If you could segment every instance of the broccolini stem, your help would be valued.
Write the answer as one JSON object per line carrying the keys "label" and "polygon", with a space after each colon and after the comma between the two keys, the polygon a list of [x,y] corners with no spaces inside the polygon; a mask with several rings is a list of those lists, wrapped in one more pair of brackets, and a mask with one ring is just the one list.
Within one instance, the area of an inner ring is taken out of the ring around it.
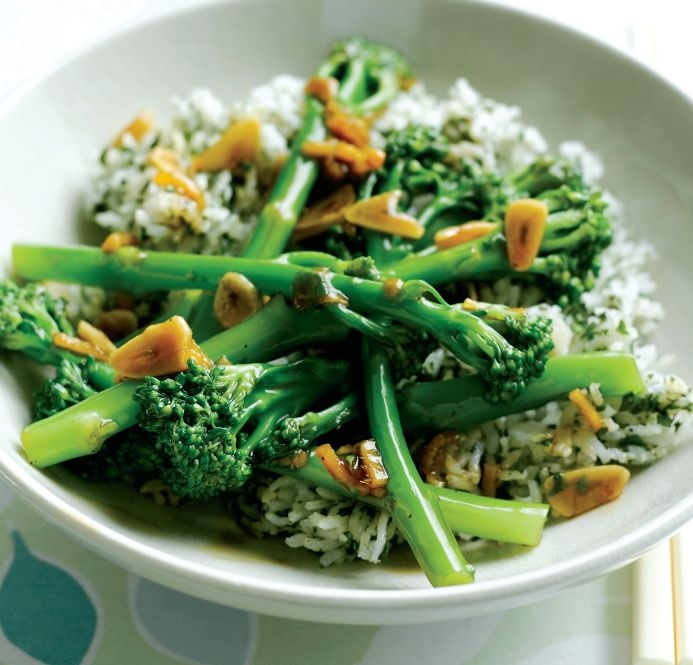
{"label": "broccolini stem", "polygon": [[332,255],[325,252],[313,251],[294,251],[283,255],[278,259],[290,264],[307,268],[326,268],[335,273],[344,273],[352,263],[346,260],[340,259]]}
{"label": "broccolini stem", "polygon": [[636,394],[645,391],[645,385],[632,355],[606,352],[595,352],[550,358],[541,377],[529,380],[526,390],[508,403],[491,403],[485,399],[485,387],[478,376],[470,376],[447,380],[413,384],[405,387],[399,395],[399,403],[402,416],[402,424],[406,431],[459,430],[463,431],[498,418],[536,408],[549,402],[564,398],[575,388],[585,388],[597,383],[603,396],[620,396],[632,393]]}
{"label": "broccolini stem", "polygon": [[[57,247],[14,245],[13,252],[15,273],[26,279],[35,280],[51,279],[137,292],[161,289],[214,289],[222,275],[230,271],[242,273],[264,294],[281,293],[291,299],[294,295],[294,284],[296,277],[306,272],[305,268],[283,262],[262,261],[240,257],[223,257],[148,251],[127,247],[108,254],[91,247]],[[444,304],[429,285],[423,282],[409,281],[392,293],[380,282],[337,274],[329,274],[331,285],[346,297],[350,306],[361,313],[377,313],[427,331],[437,338],[459,358],[482,372],[487,368],[496,349],[510,348],[504,338],[471,313]],[[433,296],[438,302],[428,299],[427,295]]]}
{"label": "broccolini stem", "polygon": [[279,175],[270,194],[269,199],[261,212],[257,226],[243,252],[243,256],[258,258],[272,258],[282,252],[303,209],[319,173],[319,166],[316,161],[302,155],[303,145],[308,141],[323,141],[326,135],[326,130],[323,120],[324,105],[314,97],[309,96],[306,100],[306,112],[302,127],[293,144],[290,154]]}
{"label": "broccolini stem", "polygon": [[115,382],[116,374],[111,366],[103,362],[95,361],[95,362],[84,365],[85,372],[86,372],[90,383],[93,388],[97,390],[103,390],[112,386]]}
{"label": "broccolini stem", "polygon": [[449,249],[438,251],[423,250],[408,257],[389,264],[386,269],[386,273],[404,280],[421,279],[436,287],[457,280],[479,278],[490,279],[494,277],[514,273],[507,258],[506,245],[502,234],[495,234],[483,238],[465,243]]}
{"label": "broccolini stem", "polygon": [[[302,156],[302,150],[307,141],[323,141],[327,135],[324,119],[325,106],[322,101],[311,95],[307,95],[305,116],[300,130],[293,142],[290,154],[275,183],[253,234],[243,252],[243,256],[255,258],[273,258],[282,252],[304,207],[319,173],[319,165],[315,160]],[[362,40],[350,40],[329,55],[316,74],[321,77],[331,77],[338,80],[337,98],[353,113],[364,114],[379,110],[393,98],[400,86],[400,78],[405,66],[400,56],[385,47]],[[377,84],[374,90],[370,88],[373,83]]]}
{"label": "broccolini stem", "polygon": [[[472,375],[449,380],[423,382],[406,386],[398,394],[401,424],[405,432],[413,433],[449,430],[464,431],[498,418],[540,407],[547,403],[566,398],[571,390],[597,384],[603,397],[642,393],[646,388],[633,355],[609,352],[593,352],[572,356],[562,356],[549,359],[542,377],[529,381],[526,391],[512,401],[491,403],[485,399],[486,390],[478,376]],[[351,393],[323,411],[308,414],[296,419],[306,440],[311,443],[361,414],[362,406],[356,393]]]}
{"label": "broccolini stem", "polygon": [[382,457],[383,463],[388,474],[387,495],[388,507],[398,528],[409,544],[416,558],[430,582],[435,586],[445,586],[471,582],[474,578],[474,569],[464,558],[455,537],[443,518],[438,495],[431,491],[431,487],[422,481],[411,457],[400,424],[389,365],[385,352],[368,341],[364,341],[364,357],[365,393],[371,431]]}
{"label": "broccolini stem", "polygon": [[[488,497],[443,487],[427,486],[428,491],[437,496],[444,520],[453,533],[464,533],[496,541],[532,546],[539,544],[549,508],[547,504],[522,502]],[[298,468],[293,468],[276,465],[269,467],[273,472],[295,477],[309,485],[324,488],[346,498],[351,498],[380,510],[387,510],[387,500],[368,495],[364,496],[356,494],[334,479],[315,455],[311,454],[306,464]]]}
{"label": "broccolini stem", "polygon": [[[140,382],[132,381],[125,381],[102,391],[92,396],[86,402],[80,402],[73,406],[45,419],[34,422],[25,428],[21,434],[22,447],[29,463],[41,467],[45,467],[70,459],[96,453],[107,438],[135,424],[138,407],[133,398],[134,393]],[[108,417],[104,417],[101,413],[108,413]]]}
{"label": "broccolini stem", "polygon": [[[132,396],[140,381],[129,380],[113,385],[97,395],[50,417],[30,424],[22,431],[22,445],[29,461],[37,466],[44,467],[91,453],[99,449],[105,439],[122,430],[135,425],[138,407]],[[274,359],[299,346],[338,341],[345,336],[346,330],[327,313],[321,311],[302,313],[290,307],[280,298],[275,298],[248,319],[202,343],[201,347],[208,356],[216,360],[224,356],[237,363]],[[101,418],[98,413],[109,413],[109,418]]]}
{"label": "broccolini stem", "polygon": [[318,412],[310,412],[294,419],[295,423],[301,431],[302,438],[309,442],[313,442],[326,434],[338,429],[344,424],[360,414],[358,394],[350,393],[332,405]]}

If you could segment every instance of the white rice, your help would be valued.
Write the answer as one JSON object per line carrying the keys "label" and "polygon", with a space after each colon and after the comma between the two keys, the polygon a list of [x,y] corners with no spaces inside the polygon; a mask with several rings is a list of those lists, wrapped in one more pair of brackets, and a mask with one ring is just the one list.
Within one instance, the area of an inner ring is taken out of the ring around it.
{"label": "white rice", "polygon": [[[133,231],[145,247],[215,254],[237,253],[253,228],[267,189],[275,173],[275,165],[288,151],[288,142],[300,125],[304,82],[294,77],[278,76],[268,84],[253,90],[247,100],[228,107],[208,90],[200,89],[173,100],[173,117],[169,126],[157,128],[140,143],[125,135],[122,146],[105,148],[101,157],[101,165],[94,178],[87,205],[96,223],[112,231]],[[204,193],[205,205],[202,213],[191,199],[174,191],[168,191],[152,182],[156,170],[147,166],[147,157],[154,145],[171,148],[184,157],[186,162],[215,143],[233,120],[253,116],[261,122],[260,157],[256,164],[246,169],[241,178],[233,178],[228,171],[194,174],[195,183]]]}
{"label": "white rice", "polygon": [[[589,396],[599,409],[606,426],[596,434],[587,426],[571,403],[553,403],[531,412],[500,419],[459,435],[447,455],[442,473],[447,485],[478,493],[483,456],[493,455],[501,467],[500,476],[509,495],[527,501],[544,501],[542,485],[548,475],[571,468],[610,462],[633,465],[650,464],[693,436],[692,393],[681,379],[661,373],[661,360],[649,338],[663,316],[647,266],[655,252],[647,242],[632,239],[619,217],[619,203],[612,201],[609,209],[615,225],[615,241],[603,254],[603,268],[595,289],[582,297],[589,314],[585,327],[580,328],[558,308],[537,304],[541,296],[536,289],[522,288],[505,279],[479,287],[478,299],[528,307],[553,319],[556,354],[604,350],[633,352],[652,396],[647,409],[631,400],[603,398],[597,385],[590,387]],[[237,252],[252,229],[277,160],[286,154],[290,140],[300,126],[304,81],[281,75],[252,92],[247,99],[228,108],[207,90],[194,90],[189,96],[175,100],[172,126],[158,130],[140,145],[127,139],[123,147],[105,149],[89,201],[97,223],[109,229],[134,231],[148,246],[209,253]],[[524,124],[519,108],[489,101],[460,78],[443,99],[434,98],[420,83],[400,94],[374,126],[373,143],[383,144],[382,133],[416,123],[444,129],[453,142],[452,153],[476,160],[489,169],[515,170],[548,151],[547,143],[536,128]],[[259,512],[250,525],[258,532],[283,536],[287,545],[315,551],[325,566],[356,558],[376,563],[384,557],[397,534],[389,516],[283,476],[258,491]],[[189,199],[155,186],[145,159],[154,142],[174,148],[188,159],[214,143],[231,120],[252,115],[262,120],[261,160],[237,181],[227,172],[194,176],[205,194],[206,206],[200,217]],[[586,180],[596,183],[603,173],[600,160],[577,141],[564,142],[557,150],[566,158],[579,162]],[[441,349],[426,359],[426,369],[433,378],[448,378],[457,371],[457,362]]]}

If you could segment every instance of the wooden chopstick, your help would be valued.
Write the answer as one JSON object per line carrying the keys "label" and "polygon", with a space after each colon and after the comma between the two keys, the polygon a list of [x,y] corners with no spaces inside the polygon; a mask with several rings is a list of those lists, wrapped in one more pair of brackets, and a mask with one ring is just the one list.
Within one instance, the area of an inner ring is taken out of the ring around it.
{"label": "wooden chopstick", "polygon": [[693,665],[693,523],[688,523],[671,541],[672,571],[674,606],[674,624],[677,665]]}
{"label": "wooden chopstick", "polygon": [[633,592],[632,657],[633,665],[676,665],[675,651],[672,572],[671,551],[669,542],[664,542],[644,555],[633,564]]}
{"label": "wooden chopstick", "polygon": [[693,665],[693,522],[687,525],[669,541],[663,543],[647,553],[633,564],[633,600],[632,665]]}

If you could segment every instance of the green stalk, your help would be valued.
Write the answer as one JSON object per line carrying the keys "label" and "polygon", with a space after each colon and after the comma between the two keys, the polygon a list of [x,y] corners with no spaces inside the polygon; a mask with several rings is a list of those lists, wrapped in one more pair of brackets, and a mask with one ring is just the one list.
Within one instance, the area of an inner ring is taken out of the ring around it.
{"label": "green stalk", "polygon": [[[324,103],[308,94],[305,101],[306,109],[301,129],[292,144],[291,152],[274,185],[267,203],[261,213],[255,230],[243,252],[243,256],[254,258],[273,258],[282,252],[305,205],[319,174],[319,163],[303,156],[302,151],[306,142],[326,140],[327,132],[324,121]],[[317,71],[317,76],[337,78],[338,82],[337,98],[351,113],[362,114],[374,112],[386,105],[400,88],[400,75],[404,70],[404,64],[399,56],[386,47],[355,39],[345,43],[331,53]],[[371,91],[369,85],[376,81],[376,88]]]}
{"label": "green stalk", "polygon": [[[534,546],[539,545],[549,509],[548,505],[487,497],[458,490],[427,485],[428,491],[437,496],[444,521],[453,533],[464,533],[495,541]],[[323,488],[345,498],[350,498],[379,510],[388,510],[388,499],[356,494],[333,478],[315,454],[311,454],[306,464],[299,468],[293,468],[275,465],[269,467],[273,472],[294,477],[311,486]]]}
{"label": "green stalk", "polygon": [[[141,382],[137,381],[125,381],[102,391],[57,414],[30,424],[22,431],[20,436],[24,453],[30,463],[41,468],[74,458],[94,453],[99,450],[104,441],[111,436],[135,424],[138,407],[133,398],[134,393]],[[103,417],[102,413],[108,413],[108,417]]]}
{"label": "green stalk", "polygon": [[243,256],[257,258],[272,258],[282,252],[304,207],[319,173],[319,166],[317,162],[302,155],[303,144],[308,141],[323,141],[327,135],[323,120],[324,105],[314,97],[307,97],[306,102],[306,112],[301,130],[293,143],[290,154],[279,175],[270,194],[268,201],[261,212],[257,226],[243,252]]}
{"label": "green stalk", "polygon": [[[313,367],[312,377],[305,376],[303,381],[297,382],[294,377],[284,378],[284,366],[280,365],[270,368],[265,374],[268,378],[268,385],[256,392],[254,404],[249,407],[255,417],[261,416],[258,423],[242,448],[251,451],[269,439],[274,439],[281,422],[290,414],[303,413],[324,396],[326,392],[347,384],[350,370],[347,361],[338,361],[317,365],[315,360],[298,361]],[[272,374],[279,376],[279,380],[273,378]]]}
{"label": "green stalk", "polygon": [[349,393],[338,401],[322,410],[317,412],[309,412],[294,419],[294,423],[299,429],[303,439],[309,442],[313,442],[328,433],[338,430],[342,425],[360,415],[359,398],[356,393]]}
{"label": "green stalk", "polygon": [[388,507],[398,528],[409,544],[424,573],[434,586],[446,586],[472,582],[474,578],[474,568],[464,559],[454,535],[445,522],[438,497],[421,479],[412,459],[401,428],[395,400],[395,395],[386,354],[380,349],[364,341],[365,394],[371,431],[376,442],[389,478],[387,485]]}
{"label": "green stalk", "polygon": [[630,393],[641,393],[646,389],[634,358],[630,355],[605,352],[596,352],[577,355],[556,357],[549,360],[542,376],[529,381],[526,390],[509,402],[491,403],[485,399],[486,390],[478,375],[440,381],[413,384],[404,388],[398,397],[403,427],[407,431],[421,431],[468,430],[478,425],[509,415],[540,407],[549,402],[565,398],[571,390],[599,384],[603,396],[620,396]]}
{"label": "green stalk", "polygon": [[[242,273],[264,294],[280,293],[293,299],[295,278],[306,272],[305,268],[283,262],[262,261],[240,257],[223,257],[148,251],[127,247],[108,254],[92,247],[55,247],[15,245],[13,249],[14,269],[24,279],[76,282],[86,285],[114,288],[136,293],[159,289],[213,289],[223,274],[230,271]],[[408,281],[393,297],[380,282],[331,273],[328,282],[348,299],[349,306],[360,313],[376,313],[425,330],[437,338],[460,359],[481,371],[486,370],[495,349],[510,348],[504,338],[471,313],[424,296],[437,296],[424,282]]]}
{"label": "green stalk", "polygon": [[[30,424],[22,431],[21,438],[25,453],[30,462],[41,468],[97,451],[105,439],[119,431],[135,425],[139,406],[132,399],[133,392],[142,382],[131,380],[116,384],[92,397],[48,418]],[[215,361],[223,356],[236,363],[268,361],[278,357],[300,346],[339,341],[344,338],[347,330],[325,312],[301,313],[290,307],[281,299],[275,299],[247,320],[201,343],[202,350]],[[107,419],[98,415],[108,413]]]}
{"label": "green stalk", "polygon": [[[631,355],[601,352],[554,358],[549,361],[543,377],[530,383],[525,393],[510,403],[488,403],[484,398],[485,390],[478,378],[473,376],[450,380],[424,383],[405,388],[399,400],[403,428],[408,431],[456,429],[465,430],[500,417],[524,411],[564,397],[574,388],[584,388],[597,382],[603,395],[610,396],[642,392],[645,388],[634,359]],[[485,497],[451,489],[430,486],[437,495],[444,519],[452,531],[466,533],[493,540],[533,546],[539,543],[548,508],[545,504],[536,504]],[[310,485],[322,487],[345,497],[357,500],[380,510],[387,509],[387,501],[374,497],[357,495],[331,477],[313,453],[307,464],[298,469],[276,466],[271,467],[273,471],[286,475],[291,475]],[[303,417],[313,426],[304,428],[304,437],[309,441],[316,441],[334,428],[332,422],[341,416],[341,421],[359,416],[356,395],[349,395],[325,411]]]}
{"label": "green stalk", "polygon": [[462,279],[487,278],[515,273],[508,262],[504,236],[497,234],[468,242],[449,249],[432,252],[426,249],[388,265],[386,273],[404,280],[421,279],[435,286]]}

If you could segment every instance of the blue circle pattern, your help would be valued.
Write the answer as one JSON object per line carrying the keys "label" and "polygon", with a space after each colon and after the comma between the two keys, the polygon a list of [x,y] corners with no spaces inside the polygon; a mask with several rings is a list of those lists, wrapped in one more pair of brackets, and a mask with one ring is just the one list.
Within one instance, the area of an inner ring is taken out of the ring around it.
{"label": "blue circle pattern", "polygon": [[250,660],[254,646],[253,616],[244,611],[227,607],[189,596],[144,579],[138,579],[132,602],[132,610],[144,634],[153,647],[202,665],[246,665]]}
{"label": "blue circle pattern", "polygon": [[20,650],[46,665],[79,665],[88,651],[96,633],[98,617],[95,606],[79,582],[65,570],[34,555],[18,532],[14,530],[11,535],[14,549],[12,561],[0,586],[0,625],[6,639]]}

